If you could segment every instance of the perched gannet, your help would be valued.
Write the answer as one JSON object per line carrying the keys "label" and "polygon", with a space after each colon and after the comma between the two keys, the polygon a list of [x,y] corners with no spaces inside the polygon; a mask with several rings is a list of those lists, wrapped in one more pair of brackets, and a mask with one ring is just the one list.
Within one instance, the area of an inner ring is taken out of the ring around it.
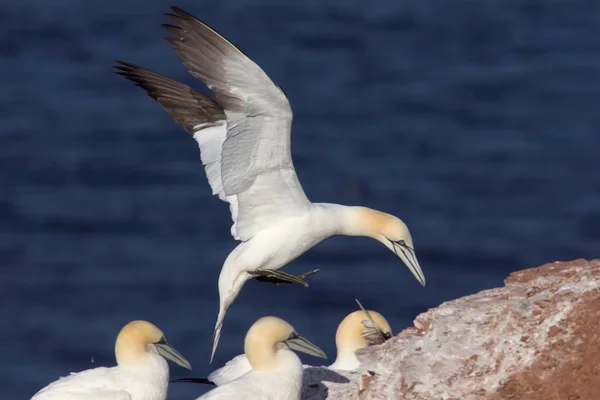
{"label": "perched gannet", "polygon": [[191,369],[190,363],[167,343],[161,330],[154,325],[146,321],[132,321],[122,328],[116,340],[115,351],[117,366],[108,368],[102,367],[87,370],[64,377],[48,385],[33,396],[32,400],[166,400],[169,376],[169,369],[167,363],[163,357],[176,363],[184,368]]}
{"label": "perched gannet", "polygon": [[[326,358],[325,353],[318,347],[299,335],[289,323],[277,317],[269,316],[258,319],[250,328],[245,338],[243,357],[239,356],[230,362],[220,370],[229,371],[219,379],[214,372],[211,376],[219,383],[219,387],[205,394],[197,399],[264,399],[299,400],[301,395],[303,369],[301,361],[292,350],[298,351],[318,357]],[[237,359],[244,359],[243,363],[232,362]]]}
{"label": "perched gannet", "polygon": [[[339,370],[352,371],[359,367],[360,363],[356,356],[354,351],[373,345],[381,344],[392,337],[392,330],[386,319],[378,312],[371,310],[365,310],[357,299],[360,309],[346,316],[338,326],[335,339],[337,354],[336,361],[327,368]],[[252,370],[251,366],[246,355],[242,354],[233,358],[223,367],[214,371],[206,378],[182,378],[173,380],[172,382],[184,382],[208,384],[219,386],[237,379]]]}
{"label": "perched gannet", "polygon": [[129,63],[119,62],[117,72],[141,87],[193,136],[200,148],[201,158],[212,192],[229,204],[233,222],[231,235],[242,242],[227,257],[220,273],[218,285],[220,301],[211,356],[212,361],[219,339],[225,313],[237,296],[245,282],[252,278],[272,282],[292,282],[308,286],[304,278],[316,272],[312,271],[296,276],[278,270],[325,239],[335,235],[366,236],[380,241],[403,261],[421,284],[425,286],[425,278],[416,257],[412,237],[405,223],[395,216],[368,208],[309,202],[295,173],[290,151],[292,113],[289,102],[281,88],[273,83],[260,67],[222,36],[190,14],[176,7],[172,7],[174,14],[166,14],[176,25],[162,25],[175,36],[167,39],[193,76],[202,80],[215,93],[216,101],[183,84]]}
{"label": "perched gannet", "polygon": [[328,367],[331,369],[344,370],[349,371],[354,370],[359,367],[360,363],[355,354],[355,351],[372,345],[380,344],[392,337],[392,331],[390,325],[384,317],[378,312],[371,310],[366,311],[357,299],[356,301],[361,309],[354,312],[345,317],[337,328],[335,341],[336,341],[337,356],[335,362]]}

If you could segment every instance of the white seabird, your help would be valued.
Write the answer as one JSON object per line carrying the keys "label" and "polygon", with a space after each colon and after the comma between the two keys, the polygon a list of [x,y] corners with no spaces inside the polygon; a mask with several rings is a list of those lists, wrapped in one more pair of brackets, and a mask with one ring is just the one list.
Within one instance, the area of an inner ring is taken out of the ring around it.
{"label": "white seabird", "polygon": [[49,384],[34,395],[31,400],[166,400],[169,377],[169,368],[164,358],[170,360],[187,369],[191,369],[190,363],[172,347],[167,343],[161,330],[154,325],[146,321],[132,321],[122,328],[116,340],[115,351],[117,366],[108,368],[102,367],[87,370],[69,375]]}
{"label": "white seabird", "polygon": [[364,236],[378,240],[399,257],[424,287],[425,278],[415,254],[412,237],[405,223],[395,216],[368,208],[309,202],[297,177],[290,153],[292,114],[289,102],[281,88],[273,83],[261,68],[226,39],[195,17],[176,7],[172,7],[173,14],[166,14],[176,25],[162,25],[175,36],[167,39],[193,76],[203,81],[215,95],[216,101],[183,84],[129,63],[121,62],[116,66],[118,73],[140,86],[192,135],[199,145],[201,157],[212,192],[229,204],[233,223],[230,234],[241,243],[229,254],[222,267],[218,284],[220,300],[211,355],[211,363],[218,343],[225,313],[240,292],[244,283],[253,278],[273,282],[292,282],[307,285],[305,278],[317,271],[310,271],[297,277],[279,270],[323,240],[335,235]]}
{"label": "white seabird", "polygon": [[359,367],[360,363],[355,353],[358,350],[373,345],[381,344],[392,337],[392,331],[390,325],[384,317],[376,311],[370,310],[365,310],[357,299],[356,301],[361,309],[347,315],[337,328],[335,341],[336,343],[337,354],[335,362],[327,368],[331,369],[349,371],[353,371]]}
{"label": "white seabird", "polygon": [[[371,310],[365,310],[360,303],[356,300],[361,309],[353,312],[346,316],[338,326],[335,339],[337,354],[335,362],[327,367],[334,370],[353,371],[360,367],[360,363],[355,353],[355,351],[373,345],[381,344],[392,337],[392,330],[387,320],[378,312]],[[246,354],[240,354],[229,361],[222,367],[214,371],[205,378],[182,378],[176,379],[170,382],[183,382],[209,384],[220,386],[237,379],[252,370]]]}
{"label": "white seabird", "polygon": [[[292,350],[303,352],[318,357],[326,358],[325,353],[318,347],[299,335],[291,325],[280,318],[270,316],[261,318],[254,323],[246,335],[244,346],[244,359],[249,369],[239,376],[240,371],[230,374],[230,379],[221,381],[220,386],[201,396],[197,399],[260,399],[299,400],[301,396],[303,369],[302,363],[298,357]],[[237,367],[229,362],[230,370]]]}

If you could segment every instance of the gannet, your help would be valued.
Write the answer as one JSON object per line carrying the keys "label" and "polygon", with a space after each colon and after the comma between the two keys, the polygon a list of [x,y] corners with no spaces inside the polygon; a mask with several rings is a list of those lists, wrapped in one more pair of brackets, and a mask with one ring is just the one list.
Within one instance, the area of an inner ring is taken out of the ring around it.
{"label": "gannet", "polygon": [[[325,353],[318,347],[299,335],[291,325],[278,317],[269,316],[258,319],[251,327],[245,336],[243,363],[230,362],[221,370],[229,370],[229,377],[222,377],[222,381],[217,380],[221,385],[196,399],[266,399],[299,400],[301,395],[303,367],[299,358],[292,350],[298,351],[318,357],[326,358]],[[239,367],[244,368],[243,374]],[[236,359],[242,359],[239,355]],[[232,370],[238,367],[238,371]]]}
{"label": "gannet", "polygon": [[[378,312],[371,310],[367,310],[356,300],[360,309],[349,314],[342,320],[337,329],[335,339],[337,355],[335,362],[327,367],[334,370],[353,371],[359,367],[360,363],[355,354],[356,350],[383,343],[392,337],[392,330],[386,319]],[[183,378],[175,379],[170,382],[183,382],[209,384],[220,386],[239,378],[253,369],[245,354],[240,354],[228,362],[221,368],[214,371],[205,378]]]}
{"label": "gannet", "polygon": [[390,325],[384,317],[378,312],[371,310],[365,310],[357,299],[356,301],[361,309],[351,313],[344,318],[338,327],[335,338],[337,354],[335,362],[328,367],[331,369],[350,371],[357,369],[361,364],[355,354],[356,350],[370,346],[380,344],[391,338],[392,332]]}
{"label": "gannet", "polygon": [[218,280],[219,306],[210,361],[214,356],[226,311],[238,295],[244,283],[253,278],[270,282],[291,282],[308,286],[304,278],[318,270],[295,276],[279,270],[318,243],[334,235],[365,236],[378,240],[402,260],[421,284],[425,286],[425,278],[415,254],[412,237],[405,223],[395,216],[365,207],[311,202],[306,196],[296,174],[290,152],[292,113],[287,97],[279,86],[273,83],[261,68],[225,38],[195,17],[179,8],[172,6],[173,13],[165,14],[176,25],[163,25],[174,37],[166,38],[192,75],[205,83],[215,95],[216,101],[183,84],[127,62],[117,61],[117,72],[141,87],[171,115],[197,142],[212,193],[229,204],[232,220],[231,235],[241,242],[225,260]]}
{"label": "gannet", "polygon": [[170,360],[187,369],[191,369],[190,363],[172,347],[167,342],[162,332],[159,328],[147,321],[132,321],[123,327],[116,339],[115,350],[117,366],[108,368],[102,367],[90,369],[61,378],[45,387],[33,396],[31,400],[166,400],[169,376],[169,368],[164,358]]}

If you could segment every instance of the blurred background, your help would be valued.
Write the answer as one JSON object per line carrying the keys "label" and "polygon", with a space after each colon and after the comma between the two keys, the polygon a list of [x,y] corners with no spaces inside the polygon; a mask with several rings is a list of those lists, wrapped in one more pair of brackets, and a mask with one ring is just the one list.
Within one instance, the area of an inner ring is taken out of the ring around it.
{"label": "blurred background", "polygon": [[[368,206],[400,216],[410,227],[428,287],[422,288],[402,263],[380,243],[366,238],[333,238],[316,247],[285,268],[293,274],[320,267],[309,289],[249,282],[228,312],[215,361],[209,366],[210,343],[218,306],[217,279],[222,263],[237,243],[231,238],[229,207],[210,194],[195,141],[141,90],[111,71],[115,58],[133,62],[201,89],[163,39],[169,2],[141,0],[99,1],[53,0],[0,1],[0,211],[0,398],[29,399],[39,388],[71,371],[114,364],[113,345],[119,329],[131,319],[150,319],[164,330],[169,341],[193,363],[195,375],[205,375],[243,351],[243,336],[253,321],[267,313],[283,317],[335,359],[334,333],[340,320],[356,308],[354,298],[385,315],[397,333],[420,313],[445,301],[501,285],[509,272],[554,261],[597,257],[600,244],[600,159],[598,155],[600,114],[600,2],[588,1],[510,0],[462,1],[423,0],[333,1],[180,0],[177,4],[214,27],[256,61],[287,93],[294,111],[293,155],[297,172],[310,200]],[[192,399],[207,389],[198,385],[175,384],[170,387],[170,399]],[[191,375],[174,365],[171,376]],[[319,359],[302,356],[304,363],[322,363]]]}

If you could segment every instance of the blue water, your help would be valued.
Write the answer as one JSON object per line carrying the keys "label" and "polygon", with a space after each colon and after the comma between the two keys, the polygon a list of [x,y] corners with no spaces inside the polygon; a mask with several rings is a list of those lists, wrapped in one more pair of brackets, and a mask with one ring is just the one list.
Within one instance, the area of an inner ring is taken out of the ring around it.
{"label": "blue water", "polygon": [[[211,195],[194,141],[142,91],[110,71],[115,58],[137,63],[196,86],[166,42],[160,26],[170,3],[154,1],[1,0],[0,13],[0,399],[27,399],[43,385],[69,372],[114,363],[113,346],[117,331],[130,319],[149,319],[163,328],[170,342],[191,360],[196,375],[206,374],[243,350],[243,335],[254,320],[266,314],[280,315],[335,357],[333,336],[339,320],[355,309],[354,298],[383,313],[397,331],[409,325],[417,314],[444,301],[498,285],[512,271],[551,261],[598,257],[600,250],[600,111],[600,3],[589,1],[510,0],[462,1],[423,0],[337,1],[180,1],[178,5],[199,16],[243,49],[287,92],[294,111],[293,154],[298,175],[311,200],[371,206],[397,215],[408,223],[429,285],[423,289],[394,255],[377,242],[363,238],[332,238],[288,266],[289,273],[321,268],[309,288],[248,283],[228,313],[214,365],[207,364],[218,301],[216,280],[223,261],[236,244],[228,233],[231,223],[227,206]],[[170,399],[190,399],[203,391],[199,386],[171,385]],[[172,375],[187,374],[173,366]]]}

